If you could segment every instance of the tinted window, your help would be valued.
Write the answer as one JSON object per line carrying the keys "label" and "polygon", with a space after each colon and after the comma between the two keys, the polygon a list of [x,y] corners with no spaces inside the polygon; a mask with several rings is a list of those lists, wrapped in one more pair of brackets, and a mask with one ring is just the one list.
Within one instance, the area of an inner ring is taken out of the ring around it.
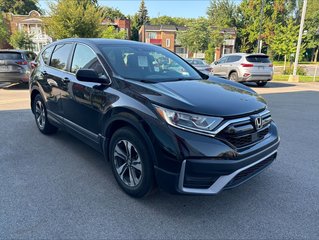
{"label": "tinted window", "polygon": [[270,63],[269,57],[268,56],[252,55],[251,56],[247,56],[246,58],[248,62],[259,63]]}
{"label": "tinted window", "polygon": [[218,62],[219,64],[224,63],[225,63],[228,57],[226,56],[227,57],[222,57]]}
{"label": "tinted window", "polygon": [[78,69],[83,69],[81,68],[88,69],[94,69],[98,74],[101,77],[105,76],[105,74],[104,70],[102,66],[98,60],[96,55],[89,47],[79,44],[77,44],[74,54],[72,63],[71,68],[71,72],[75,73]]}
{"label": "tinted window", "polygon": [[227,60],[227,62],[230,62],[228,63],[239,61],[241,58],[241,56],[229,56]]}
{"label": "tinted window", "polygon": [[67,70],[67,63],[69,55],[72,49],[72,44],[66,44],[62,45],[56,45],[56,46],[53,53],[51,58],[50,65],[51,66],[58,69],[63,70]]}
{"label": "tinted window", "polygon": [[10,52],[0,52],[0,60],[11,60],[22,59],[22,57],[20,53]]}
{"label": "tinted window", "polygon": [[205,61],[201,60],[194,60],[193,63],[195,65],[208,65]]}
{"label": "tinted window", "polygon": [[45,63],[45,64],[49,65],[51,54],[54,48],[54,46],[52,46],[43,51],[42,56],[42,58]]}
{"label": "tinted window", "polygon": [[138,45],[132,44],[130,45],[101,45],[100,48],[103,54],[108,61],[115,73],[125,78],[137,80],[143,80],[155,82],[168,81],[172,81],[182,79],[202,79],[200,75],[191,67],[181,59],[166,49],[157,47],[150,45]]}

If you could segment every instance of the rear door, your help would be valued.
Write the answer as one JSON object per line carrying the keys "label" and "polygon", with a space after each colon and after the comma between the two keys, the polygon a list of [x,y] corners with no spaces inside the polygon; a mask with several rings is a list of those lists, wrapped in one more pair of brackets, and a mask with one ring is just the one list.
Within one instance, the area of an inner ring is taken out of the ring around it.
{"label": "rear door", "polygon": [[61,121],[62,117],[63,117],[62,100],[67,94],[67,90],[68,84],[70,77],[70,72],[68,72],[70,56],[73,48],[73,43],[66,43],[64,44],[60,44],[56,45],[53,51],[51,58],[49,62],[49,66],[42,70],[42,74],[46,80],[46,85],[47,83],[49,94],[48,92],[47,101],[48,109],[53,118],[56,118],[56,120]]}
{"label": "rear door", "polygon": [[273,71],[273,66],[268,56],[266,55],[260,55],[256,54],[254,55],[250,55],[246,56],[246,60],[254,66],[250,68],[250,72],[252,75],[259,76],[272,75]]}

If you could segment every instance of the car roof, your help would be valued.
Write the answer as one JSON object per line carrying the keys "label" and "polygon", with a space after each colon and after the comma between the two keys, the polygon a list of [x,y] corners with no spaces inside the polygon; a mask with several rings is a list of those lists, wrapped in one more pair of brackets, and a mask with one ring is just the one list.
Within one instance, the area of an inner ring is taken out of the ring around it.
{"label": "car roof", "polygon": [[254,55],[254,56],[258,55],[263,56],[267,56],[266,54],[260,53],[233,53],[229,54],[224,54],[223,57],[226,56],[249,56]]}
{"label": "car roof", "polygon": [[[136,42],[138,41],[125,40],[113,39],[95,38],[67,38],[65,39],[56,41],[51,44],[54,44],[72,42],[84,43],[89,44],[99,45],[102,44],[108,44],[113,45],[111,44],[120,45],[144,45],[148,43]],[[150,45],[152,44],[147,44]],[[154,46],[156,45],[151,45]]]}
{"label": "car roof", "polygon": [[0,49],[0,52],[7,52],[20,53],[24,53],[33,52],[31,51],[25,50],[15,49]]}

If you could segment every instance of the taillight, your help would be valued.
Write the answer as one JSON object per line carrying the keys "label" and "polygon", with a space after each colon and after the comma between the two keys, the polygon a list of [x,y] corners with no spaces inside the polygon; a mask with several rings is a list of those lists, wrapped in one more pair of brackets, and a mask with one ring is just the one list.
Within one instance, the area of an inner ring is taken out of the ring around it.
{"label": "taillight", "polygon": [[17,61],[16,63],[19,65],[27,65],[29,63],[26,61]]}
{"label": "taillight", "polygon": [[273,67],[273,64],[269,64],[269,67]]}
{"label": "taillight", "polygon": [[248,63],[242,63],[241,66],[244,67],[253,67],[255,65]]}

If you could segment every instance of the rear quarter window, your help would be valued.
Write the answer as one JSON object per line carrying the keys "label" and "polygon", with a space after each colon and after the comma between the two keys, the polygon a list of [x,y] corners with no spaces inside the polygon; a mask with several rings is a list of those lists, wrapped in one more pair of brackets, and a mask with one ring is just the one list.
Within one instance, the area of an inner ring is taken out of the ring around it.
{"label": "rear quarter window", "polygon": [[257,63],[270,63],[270,60],[268,56],[262,56],[254,55],[250,55],[252,56],[247,56],[246,58],[248,62]]}
{"label": "rear quarter window", "polygon": [[22,59],[22,57],[20,53],[10,52],[0,52],[0,60],[11,60]]}

